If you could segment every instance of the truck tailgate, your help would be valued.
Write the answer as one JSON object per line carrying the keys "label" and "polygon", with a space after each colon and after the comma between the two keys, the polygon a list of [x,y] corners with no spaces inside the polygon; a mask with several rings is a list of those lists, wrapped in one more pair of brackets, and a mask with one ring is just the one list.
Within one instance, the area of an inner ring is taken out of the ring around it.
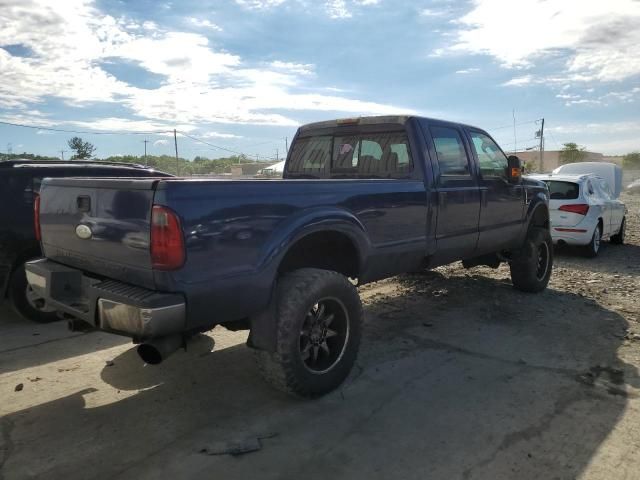
{"label": "truck tailgate", "polygon": [[45,256],[57,262],[112,278],[150,288],[154,287],[150,250],[150,218],[155,188],[158,179],[143,179],[115,178],[104,179],[70,178],[56,178],[44,180],[40,193],[40,224],[43,252]]}

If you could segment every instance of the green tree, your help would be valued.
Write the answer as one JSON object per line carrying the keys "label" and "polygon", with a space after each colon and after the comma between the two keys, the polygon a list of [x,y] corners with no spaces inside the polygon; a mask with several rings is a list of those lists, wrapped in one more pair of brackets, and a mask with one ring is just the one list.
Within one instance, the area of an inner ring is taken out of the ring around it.
{"label": "green tree", "polygon": [[587,157],[586,148],[579,146],[576,143],[571,142],[567,143],[564,143],[559,155],[559,163],[563,165],[569,163],[583,162]]}
{"label": "green tree", "polygon": [[623,156],[623,166],[627,168],[634,169],[640,169],[640,152],[632,152],[627,154]]}
{"label": "green tree", "polygon": [[71,159],[88,159],[92,157],[96,149],[94,145],[88,142],[83,141],[80,137],[73,137],[67,142],[70,149],[75,152]]}

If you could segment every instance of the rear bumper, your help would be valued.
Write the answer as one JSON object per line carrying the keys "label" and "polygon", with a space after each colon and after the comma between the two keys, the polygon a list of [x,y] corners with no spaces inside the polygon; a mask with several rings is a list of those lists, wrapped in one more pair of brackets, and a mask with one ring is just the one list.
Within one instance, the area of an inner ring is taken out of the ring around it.
{"label": "rear bumper", "polygon": [[45,259],[39,259],[26,263],[27,282],[47,301],[47,306],[84,321],[94,328],[131,337],[140,341],[183,332],[185,328],[186,312],[185,301],[183,295],[172,293],[161,293],[112,280],[102,280],[86,275],[82,271]]}
{"label": "rear bumper", "polygon": [[585,245],[589,244],[592,238],[595,227],[591,228],[587,228],[580,226],[582,227],[551,227],[551,232],[553,243],[562,242],[571,245]]}

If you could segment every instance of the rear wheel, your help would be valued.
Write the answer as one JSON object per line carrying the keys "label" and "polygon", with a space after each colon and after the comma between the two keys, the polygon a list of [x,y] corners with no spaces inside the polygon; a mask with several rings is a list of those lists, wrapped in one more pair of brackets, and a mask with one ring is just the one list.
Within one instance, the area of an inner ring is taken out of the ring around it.
{"label": "rear wheel", "polygon": [[47,309],[44,299],[37,295],[29,285],[26,278],[25,265],[21,264],[14,272],[11,278],[10,290],[9,292],[13,307],[19,314],[28,319],[40,323],[47,323],[58,320],[58,318],[55,312]]}
{"label": "rear wheel", "polygon": [[597,256],[600,250],[602,233],[601,228],[599,223],[595,228],[592,238],[589,244],[584,247],[584,254],[586,257],[593,258]]}
{"label": "rear wheel", "polygon": [[613,235],[610,239],[610,243],[620,245],[622,245],[624,242],[626,230],[626,217],[623,217],[621,225],[619,230],[617,234]]}
{"label": "rear wheel", "polygon": [[553,260],[553,248],[551,236],[547,229],[538,227],[532,227],[529,231],[525,245],[513,258],[510,263],[511,276],[514,287],[519,290],[527,292],[539,292],[545,289],[549,281],[552,272]]}
{"label": "rear wheel", "polygon": [[282,277],[278,284],[276,301],[277,321],[277,343],[275,352],[256,350],[255,357],[262,374],[271,385],[284,392],[303,397],[316,397],[327,393],[338,387],[348,375],[356,359],[360,341],[362,324],[362,306],[356,289],[343,275],[330,271],[309,268],[297,270]]}

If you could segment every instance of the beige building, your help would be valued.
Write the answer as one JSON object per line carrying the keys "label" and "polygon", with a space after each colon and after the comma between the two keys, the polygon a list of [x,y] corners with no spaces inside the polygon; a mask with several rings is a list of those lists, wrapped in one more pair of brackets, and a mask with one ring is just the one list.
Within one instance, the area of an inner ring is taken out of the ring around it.
{"label": "beige building", "polygon": [[[549,172],[560,166],[560,151],[556,150],[548,151],[544,151],[543,159],[541,165],[540,152],[537,150],[531,150],[529,151],[519,151],[515,153],[530,170],[532,172]],[[603,162],[610,162],[622,165],[622,156],[606,156],[601,153],[593,152],[583,152],[587,155],[582,161]]]}

